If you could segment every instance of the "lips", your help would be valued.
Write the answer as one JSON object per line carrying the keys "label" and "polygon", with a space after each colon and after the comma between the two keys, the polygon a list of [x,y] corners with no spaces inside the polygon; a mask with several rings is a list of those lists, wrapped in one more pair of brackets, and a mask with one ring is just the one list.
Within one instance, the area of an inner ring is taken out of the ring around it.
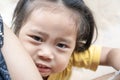
{"label": "lips", "polygon": [[47,73],[50,73],[51,72],[51,68],[49,66],[41,64],[36,64],[37,67],[40,73],[45,73],[43,74]]}

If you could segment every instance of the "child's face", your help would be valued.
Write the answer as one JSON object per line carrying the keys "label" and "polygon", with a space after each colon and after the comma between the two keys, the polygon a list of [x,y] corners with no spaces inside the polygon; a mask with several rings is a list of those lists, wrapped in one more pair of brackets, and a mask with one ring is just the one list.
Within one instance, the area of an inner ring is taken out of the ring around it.
{"label": "child's face", "polygon": [[69,61],[71,55],[75,47],[76,39],[76,32],[75,27],[76,29],[75,22],[70,18],[69,14],[64,12],[65,13],[60,12],[56,13],[49,11],[34,10],[28,19],[22,27],[19,33],[19,38],[21,42],[25,48],[30,54],[40,73],[43,77],[50,75],[52,73],[60,72],[64,70],[66,67]]}

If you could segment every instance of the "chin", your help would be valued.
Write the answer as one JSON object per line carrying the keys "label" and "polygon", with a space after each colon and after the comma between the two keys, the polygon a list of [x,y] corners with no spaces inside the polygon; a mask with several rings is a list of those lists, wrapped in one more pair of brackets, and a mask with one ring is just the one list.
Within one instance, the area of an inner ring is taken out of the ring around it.
{"label": "chin", "polygon": [[48,74],[41,74],[42,77],[48,77],[50,75]]}

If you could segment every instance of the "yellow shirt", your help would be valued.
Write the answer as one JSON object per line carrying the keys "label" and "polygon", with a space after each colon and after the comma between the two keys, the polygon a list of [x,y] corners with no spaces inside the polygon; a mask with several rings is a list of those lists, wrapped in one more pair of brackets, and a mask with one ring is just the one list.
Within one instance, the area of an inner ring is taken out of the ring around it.
{"label": "yellow shirt", "polygon": [[73,54],[70,59],[69,63],[67,67],[63,72],[50,75],[49,79],[47,80],[69,80],[70,77],[72,72],[72,66],[78,67],[81,68],[85,68],[90,69],[95,71],[97,68],[99,64],[100,60],[101,47],[97,46],[91,46],[89,49],[83,52],[79,53],[73,53]]}

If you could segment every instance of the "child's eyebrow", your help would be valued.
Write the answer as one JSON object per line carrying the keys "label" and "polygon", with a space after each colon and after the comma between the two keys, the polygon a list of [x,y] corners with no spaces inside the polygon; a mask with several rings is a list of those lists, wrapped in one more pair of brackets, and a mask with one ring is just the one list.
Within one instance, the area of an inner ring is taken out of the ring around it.
{"label": "child's eyebrow", "polygon": [[37,34],[44,35],[42,36],[48,37],[48,34],[45,33],[40,31],[31,29],[30,32]]}
{"label": "child's eyebrow", "polygon": [[58,38],[57,41],[61,41],[67,43],[68,44],[72,43],[72,40],[69,38]]}

